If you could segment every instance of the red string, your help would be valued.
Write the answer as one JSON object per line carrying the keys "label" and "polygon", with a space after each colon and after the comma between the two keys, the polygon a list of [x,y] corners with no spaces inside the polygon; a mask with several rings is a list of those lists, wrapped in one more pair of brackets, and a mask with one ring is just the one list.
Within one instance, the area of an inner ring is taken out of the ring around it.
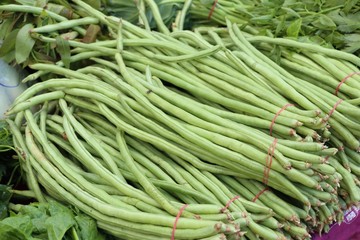
{"label": "red string", "polygon": [[271,124],[270,125],[270,137],[272,134],[273,126],[274,126],[276,118],[287,108],[291,106],[294,106],[294,104],[291,104],[289,103],[285,105],[277,112],[272,120]]}
{"label": "red string", "polygon": [[272,161],[274,153],[278,139],[276,138],[275,137],[273,143],[269,146],[267,158],[266,156],[266,165],[264,171],[263,183],[267,185],[268,184],[268,180],[271,167],[272,163]]}
{"label": "red string", "polygon": [[208,16],[208,20],[210,20],[214,11],[217,4],[218,0],[215,0],[210,11]]}
{"label": "red string", "polygon": [[238,195],[228,201],[226,205],[221,210],[221,212],[225,212],[230,206],[232,202],[233,202],[237,199],[241,197]]}
{"label": "red string", "polygon": [[255,202],[260,196],[261,195],[265,192],[269,190],[269,188],[267,187],[265,188],[258,193],[252,200],[252,202]]}
{"label": "red string", "polygon": [[338,93],[342,84],[347,80],[353,76],[356,75],[360,75],[360,72],[354,72],[350,74],[341,80],[341,81],[336,88],[335,93],[333,93],[337,96]]}
{"label": "red string", "polygon": [[175,219],[175,220],[172,231],[171,240],[175,240],[175,233],[178,221],[180,218],[180,217],[185,209],[188,205],[189,204],[184,204],[179,210],[179,211]]}
{"label": "red string", "polygon": [[344,99],[339,99],[334,105],[333,107],[328,114],[328,115],[323,121],[323,122],[327,122],[336,109],[343,100]]}

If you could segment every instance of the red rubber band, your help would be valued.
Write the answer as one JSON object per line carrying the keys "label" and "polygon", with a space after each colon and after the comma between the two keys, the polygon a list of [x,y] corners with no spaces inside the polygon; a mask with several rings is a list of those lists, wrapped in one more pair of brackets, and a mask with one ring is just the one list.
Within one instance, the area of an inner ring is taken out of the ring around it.
{"label": "red rubber band", "polygon": [[221,212],[225,212],[230,206],[232,202],[233,202],[237,199],[241,197],[238,195],[228,201],[226,205],[221,210]]}
{"label": "red rubber band", "polygon": [[343,100],[344,99],[339,99],[334,105],[333,107],[328,114],[328,115],[324,120],[323,122],[327,122],[332,115],[335,111],[336,109]]}
{"label": "red rubber band", "polygon": [[272,120],[272,121],[270,125],[270,136],[272,136],[272,133],[273,127],[275,123],[276,118],[287,108],[291,106],[294,106],[294,104],[291,104],[289,103],[285,105],[277,112]]}
{"label": "red rubber band", "polygon": [[217,4],[218,0],[215,0],[210,11],[208,16],[208,20],[210,20],[214,11]]}
{"label": "red rubber band", "polygon": [[275,137],[273,143],[269,146],[268,153],[268,154],[266,158],[266,165],[264,169],[264,172],[263,183],[267,185],[268,183],[269,174],[271,169],[272,161],[274,153],[278,139],[276,138]]}
{"label": "red rubber band", "polygon": [[252,202],[255,202],[260,196],[261,195],[265,192],[269,190],[269,188],[267,187],[265,188],[258,193],[252,200]]}
{"label": "red rubber band", "polygon": [[184,204],[179,210],[179,211],[175,219],[175,220],[172,231],[171,240],[175,240],[175,233],[178,221],[180,218],[180,217],[185,209],[188,205],[189,204]]}
{"label": "red rubber band", "polygon": [[354,72],[350,74],[341,80],[341,81],[336,88],[334,95],[338,96],[337,95],[338,93],[342,84],[347,80],[353,76],[356,75],[360,75],[360,72]]}

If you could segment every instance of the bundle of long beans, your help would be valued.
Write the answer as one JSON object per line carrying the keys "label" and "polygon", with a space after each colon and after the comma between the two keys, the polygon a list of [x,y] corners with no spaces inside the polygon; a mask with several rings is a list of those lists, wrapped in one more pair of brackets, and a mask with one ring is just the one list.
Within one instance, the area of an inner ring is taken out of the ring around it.
{"label": "bundle of long beans", "polygon": [[[29,65],[35,72],[27,77],[26,81],[40,80],[17,99],[7,113],[15,144],[23,158],[22,165],[27,174],[29,185],[41,202],[46,194],[74,205],[97,220],[99,226],[115,236],[126,239],[221,239],[225,238],[258,239],[308,238],[311,230],[322,230],[335,220],[342,221],[342,209],[358,203],[360,196],[356,171],[349,172],[344,161],[337,162],[338,145],[329,148],[322,140],[328,137],[334,143],[346,142],[345,154],[356,166],[359,162],[357,134],[358,122],[355,118],[360,108],[345,99],[331,114],[327,115],[338,98],[312,93],[316,86],[304,78],[282,68],[252,46],[249,41],[256,41],[228,22],[228,29],[199,29],[195,32],[181,31],[166,33],[151,32],[114,17],[107,16],[79,0],[73,0],[76,15],[84,17],[70,21],[54,12],[37,7],[10,5],[0,6],[0,10],[24,12],[36,18],[45,13],[53,23],[28,29],[29,36],[35,41],[34,46],[50,45],[59,52],[67,46],[69,55],[54,64],[34,63]],[[326,58],[335,54],[353,68],[357,68],[359,59],[352,55],[332,50],[329,55],[326,48],[314,47]],[[91,43],[80,42],[92,27],[88,24],[103,26],[103,40],[99,39]],[[347,95],[346,87],[342,94]]]}

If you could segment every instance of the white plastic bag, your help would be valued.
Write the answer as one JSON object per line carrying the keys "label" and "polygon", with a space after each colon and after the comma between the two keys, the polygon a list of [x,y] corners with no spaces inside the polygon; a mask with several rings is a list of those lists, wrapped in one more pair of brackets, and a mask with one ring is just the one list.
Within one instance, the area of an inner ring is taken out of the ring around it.
{"label": "white plastic bag", "polygon": [[21,80],[22,75],[16,68],[11,66],[2,60],[0,58],[0,119],[3,119],[5,117],[4,114],[10,106],[17,96],[18,96],[26,89],[26,85],[22,83],[21,82],[22,78]]}

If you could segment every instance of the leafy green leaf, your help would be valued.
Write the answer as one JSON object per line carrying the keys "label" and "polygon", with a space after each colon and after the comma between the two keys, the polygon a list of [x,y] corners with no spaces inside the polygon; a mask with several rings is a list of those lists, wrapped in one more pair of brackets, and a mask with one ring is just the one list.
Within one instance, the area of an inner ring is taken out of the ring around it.
{"label": "leafy green leaf", "polygon": [[48,0],[36,0],[35,6],[38,7],[44,8],[47,4]]}
{"label": "leafy green leaf", "polygon": [[60,55],[61,59],[64,64],[64,65],[66,68],[70,68],[70,58],[71,56],[70,51],[70,47],[69,42],[60,36],[59,35],[56,39],[56,50]]}
{"label": "leafy green leaf", "polygon": [[285,20],[285,16],[283,15],[279,17],[280,20],[276,27],[275,31],[274,35],[275,33],[275,36],[279,36],[279,35],[284,29],[286,24]]}
{"label": "leafy green leaf", "polygon": [[349,45],[342,50],[349,53],[355,53],[355,52],[360,50],[360,42],[356,42],[348,44]]}
{"label": "leafy green leaf", "polygon": [[14,40],[18,34],[19,30],[20,29],[15,29],[7,35],[7,36],[4,40],[2,45],[0,49],[0,57],[2,57],[9,53],[13,50],[15,49],[15,42]]}
{"label": "leafy green leaf", "polygon": [[[80,211],[71,209],[55,201],[51,201],[47,203],[33,203],[29,205],[22,206],[16,215],[13,214],[9,217],[0,222],[0,235],[0,239],[13,239],[11,238],[2,238],[1,236],[7,236],[11,234],[15,236],[20,236],[17,238],[12,238],[15,240],[19,239],[24,240],[104,240],[104,236],[98,232],[95,220],[81,213]],[[7,224],[6,229],[12,229],[10,233],[2,229],[2,224]]]}
{"label": "leafy green leaf", "polygon": [[333,20],[329,17],[325,15],[321,15],[311,24],[318,28],[322,30],[334,30],[336,29],[336,25]]}
{"label": "leafy green leaf", "polygon": [[30,237],[25,235],[23,232],[14,225],[8,224],[1,222],[0,223],[0,239],[13,240],[30,240]]}
{"label": "leafy green leaf", "polygon": [[20,211],[21,215],[28,216],[31,218],[34,226],[34,231],[37,233],[46,232],[46,226],[45,222],[48,217],[47,214],[47,207],[46,205],[38,204],[31,204],[33,205],[29,205],[22,207]]}
{"label": "leafy green leaf", "polygon": [[4,40],[11,31],[13,26],[13,20],[11,19],[3,19],[2,23],[0,25],[0,40]]}
{"label": "leafy green leaf", "polygon": [[360,43],[360,34],[347,34],[343,36],[345,37],[344,38],[346,42],[353,42]]}
{"label": "leafy green leaf", "polygon": [[[10,188],[9,186],[0,184],[0,219],[5,219],[3,218],[7,217],[8,209],[8,205],[11,197]],[[0,166],[2,166],[5,168],[7,168],[3,165]],[[1,174],[3,174],[2,172]]]}
{"label": "leafy green leaf", "polygon": [[82,0],[91,6],[96,9],[100,9],[101,5],[101,0]]}
{"label": "leafy green leaf", "polygon": [[46,224],[48,232],[48,236],[49,240],[61,240],[69,229],[76,224],[72,211],[64,206],[54,201],[50,201],[52,202],[49,202],[49,207],[48,209],[50,216],[46,221],[45,225]]}
{"label": "leafy green leaf", "polygon": [[338,10],[329,12],[327,16],[331,18],[338,26],[337,28],[340,32],[347,33],[353,32],[358,29],[360,29],[360,12],[358,12],[354,14],[349,14],[347,15],[342,12]]}
{"label": "leafy green leaf", "polygon": [[291,8],[285,7],[280,8],[284,10],[285,10],[288,16],[299,18],[301,18],[301,16],[295,11]]}
{"label": "leafy green leaf", "polygon": [[[16,229],[22,233],[22,235],[26,237],[26,239],[30,239],[33,228],[33,225],[29,216],[23,216],[19,215],[17,216],[9,217],[4,219],[1,221],[1,225],[6,225],[10,227],[12,227]],[[5,238],[0,238],[3,239]]]}
{"label": "leafy green leaf", "polygon": [[75,220],[74,220],[72,215],[65,212],[61,212],[63,213],[58,213],[50,217],[46,220],[46,222],[48,233],[48,239],[51,240],[61,240],[69,229],[73,226],[75,225]]}
{"label": "leafy green leaf", "polygon": [[75,217],[79,231],[79,233],[80,239],[93,240],[103,240],[105,239],[103,235],[100,234],[97,230],[97,226],[95,221],[91,218],[85,215],[79,215]]}
{"label": "leafy green leaf", "polygon": [[345,7],[344,5],[343,12],[345,12],[347,14],[358,2],[358,0],[347,0],[349,1],[345,1]]}
{"label": "leafy green leaf", "polygon": [[301,27],[302,23],[302,19],[300,18],[296,20],[291,23],[287,29],[287,36],[297,38],[299,34]]}
{"label": "leafy green leaf", "polygon": [[37,1],[31,0],[14,0],[17,2],[23,5],[31,6],[35,6],[36,2]]}
{"label": "leafy green leaf", "polygon": [[35,40],[31,37],[30,32],[31,29],[33,29],[33,25],[31,24],[25,24],[19,31],[16,37],[15,48],[16,52],[15,53],[16,63],[21,63],[25,62],[28,58],[35,44]]}

